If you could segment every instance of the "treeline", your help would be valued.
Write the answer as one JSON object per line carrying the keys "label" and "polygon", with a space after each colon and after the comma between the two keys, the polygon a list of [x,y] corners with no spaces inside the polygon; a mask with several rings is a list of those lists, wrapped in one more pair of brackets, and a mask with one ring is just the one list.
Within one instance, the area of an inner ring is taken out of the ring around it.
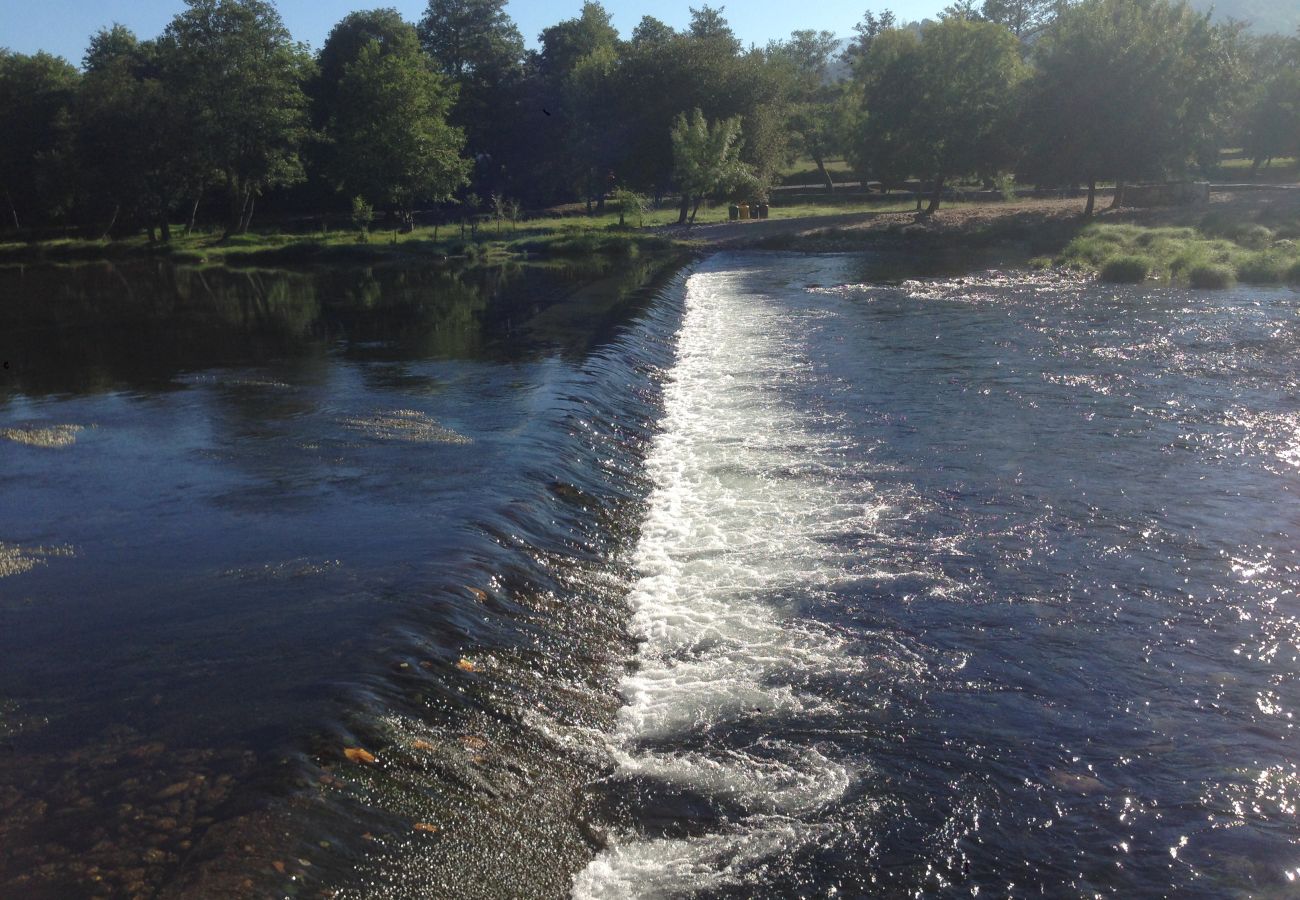
{"label": "treeline", "polygon": [[80,69],[51,55],[0,52],[0,198],[7,228],[77,225],[103,235],[144,229],[164,241],[175,223],[219,220],[228,235],[247,229],[259,202],[286,213],[382,209],[405,228],[421,208],[477,210],[489,201],[541,205],[577,200],[597,208],[613,193],[675,198],[684,220],[704,198],[763,199],[788,161],[806,154],[825,172],[826,159],[844,155],[863,178],[894,185],[916,178],[928,185],[936,209],[947,184],[969,177],[995,183],[1013,176],[1042,185],[1090,185],[1210,170],[1222,146],[1242,146],[1259,163],[1300,152],[1300,39],[1255,38],[1166,0],[964,0],[934,21],[901,26],[890,13],[866,15],[846,48],[829,32],[802,31],[762,48],[742,46],[718,8],[691,9],[690,26],[680,32],[647,15],[623,41],[600,3],[586,2],[579,15],[545,29],[531,52],[499,0],[431,0],[419,23],[408,23],[392,8],[352,13],[336,25],[317,54],[293,39],[268,0],[186,0],[186,6],[156,39],[143,40],[119,25],[93,35]]}

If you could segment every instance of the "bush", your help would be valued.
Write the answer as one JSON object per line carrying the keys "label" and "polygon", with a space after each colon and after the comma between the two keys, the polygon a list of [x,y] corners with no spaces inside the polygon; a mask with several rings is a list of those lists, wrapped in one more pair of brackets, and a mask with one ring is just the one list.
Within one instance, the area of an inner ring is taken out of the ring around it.
{"label": "bush", "polygon": [[1274,238],[1273,232],[1265,226],[1256,224],[1241,227],[1233,236],[1234,240],[1240,245],[1254,249],[1261,249],[1271,245]]}
{"label": "bush", "polygon": [[1240,260],[1236,267],[1236,276],[1242,283],[1260,285],[1269,285],[1282,283],[1287,273],[1287,261],[1277,254],[1262,252],[1249,255]]}
{"label": "bush", "polygon": [[1285,279],[1288,284],[1296,285],[1300,285],[1300,261],[1296,261],[1287,271],[1285,275]]}
{"label": "bush", "polygon": [[1187,277],[1191,288],[1215,290],[1232,288],[1235,283],[1235,277],[1232,269],[1225,265],[1209,264],[1200,264],[1190,269]]}
{"label": "bush", "polygon": [[368,239],[368,235],[375,216],[374,207],[361,196],[355,196],[351,202],[351,222],[359,231],[359,240],[363,242]]}
{"label": "bush", "polygon": [[1100,279],[1110,283],[1139,284],[1146,279],[1152,268],[1152,261],[1146,257],[1134,255],[1121,255],[1108,260],[1102,267],[1100,271]]}

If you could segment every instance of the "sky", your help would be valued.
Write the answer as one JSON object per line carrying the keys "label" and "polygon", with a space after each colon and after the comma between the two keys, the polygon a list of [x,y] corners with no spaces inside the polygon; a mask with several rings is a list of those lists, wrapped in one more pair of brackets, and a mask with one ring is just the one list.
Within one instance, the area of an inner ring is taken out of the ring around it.
{"label": "sky", "polygon": [[[155,37],[184,5],[181,0],[0,0],[0,46],[24,53],[46,50],[79,64],[91,34],[115,22],[128,26],[142,38]],[[890,8],[904,21],[934,16],[949,0],[826,0],[807,6],[787,0],[735,0],[729,3],[713,3],[725,7],[724,14],[743,43],[765,45],[770,39],[787,37],[792,30],[807,28],[830,31],[847,38],[866,10]],[[394,5],[412,23],[420,19],[428,0],[278,0],[278,8],[293,36],[318,50],[333,25],[350,11]],[[616,26],[626,38],[643,15],[652,15],[679,29],[687,24],[690,4],[703,5],[703,0],[603,0]],[[507,7],[530,46],[535,46],[537,34],[547,26],[578,14],[582,0],[512,0]]]}

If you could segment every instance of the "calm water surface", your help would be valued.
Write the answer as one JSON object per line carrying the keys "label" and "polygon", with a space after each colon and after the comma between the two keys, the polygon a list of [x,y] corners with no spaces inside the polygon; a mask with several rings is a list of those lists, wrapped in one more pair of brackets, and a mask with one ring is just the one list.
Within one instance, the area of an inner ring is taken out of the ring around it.
{"label": "calm water surface", "polygon": [[1300,874],[1295,722],[1300,625],[1300,294],[1116,288],[1027,275],[904,278],[912,260],[721,254],[679,273],[647,261],[596,271],[504,270],[470,278],[410,269],[280,273],[153,267],[9,270],[1,276],[0,515],[0,895],[276,893],[349,896],[1291,896]]}

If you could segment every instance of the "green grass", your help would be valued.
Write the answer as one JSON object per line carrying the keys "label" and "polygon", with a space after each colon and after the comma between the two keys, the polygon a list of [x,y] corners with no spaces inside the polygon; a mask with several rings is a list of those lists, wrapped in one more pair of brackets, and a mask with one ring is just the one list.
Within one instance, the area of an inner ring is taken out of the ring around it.
{"label": "green grass", "polygon": [[1187,273],[1188,284],[1193,288],[1215,290],[1232,288],[1236,282],[1235,271],[1231,266],[1224,264],[1201,263],[1194,266]]}
{"label": "green grass", "polygon": [[[645,212],[641,228],[619,228],[617,213],[533,219],[515,224],[490,222],[480,225],[476,236],[462,239],[459,225],[417,228],[406,234],[380,230],[372,232],[364,242],[354,230],[300,233],[256,231],[222,240],[218,233],[185,234],[177,227],[169,244],[150,244],[143,234],[112,241],[61,239],[31,243],[20,241],[0,242],[0,260],[89,259],[151,254],[165,255],[181,261],[237,264],[257,262],[278,263],[382,259],[395,256],[444,257],[476,262],[492,262],[520,254],[570,255],[596,253],[622,254],[663,248],[691,240],[690,232],[678,232],[669,237],[652,232],[653,227],[675,224],[679,214],[675,206]],[[769,219],[784,220],[862,212],[910,211],[913,207],[909,202],[870,202],[865,199],[852,203],[804,203],[770,206]],[[728,222],[728,203],[698,209],[695,225]]]}
{"label": "green grass", "polygon": [[[1300,161],[1293,157],[1278,157],[1262,165],[1253,180],[1263,183],[1293,183],[1300,179]],[[1218,164],[1222,177],[1227,180],[1236,181],[1250,181],[1253,160],[1245,156],[1240,149],[1229,149],[1221,152],[1221,157]]]}
{"label": "green grass", "polygon": [[[809,157],[800,157],[778,171],[782,184],[794,185],[822,186],[824,183],[815,162]],[[831,159],[826,161],[826,168],[835,183],[856,181],[858,179],[844,159]]]}
{"label": "green grass", "polygon": [[176,228],[169,244],[150,244],[144,234],[112,241],[64,239],[36,243],[16,242],[0,243],[0,259],[79,259],[158,254],[181,261],[236,264],[257,262],[278,263],[383,259],[393,257],[452,258],[487,264],[524,253],[559,255],[583,253],[629,253],[669,247],[674,241],[650,232],[612,228],[616,215],[578,221],[542,220],[511,225],[504,222],[499,234],[494,223],[479,227],[477,235],[462,238],[459,226],[421,227],[405,234],[389,231],[372,232],[364,241],[355,230],[304,233],[252,232],[223,239],[218,234],[200,233],[184,235]]}
{"label": "green grass", "polygon": [[1134,284],[1144,282],[1152,269],[1152,262],[1148,257],[1136,255],[1121,255],[1110,258],[1101,268],[1099,275],[1101,280],[1112,283]]}
{"label": "green grass", "polygon": [[1271,228],[1257,222],[1232,221],[1217,217],[1207,217],[1198,228],[1150,227],[1128,224],[1092,224],[1085,228],[1065,249],[1056,261],[1058,265],[1099,273],[1104,278],[1135,266],[1134,260],[1140,258],[1148,263],[1150,276],[1165,282],[1205,287],[1223,287],[1239,281],[1256,285],[1276,285],[1293,282],[1292,276],[1300,265],[1300,246],[1293,240],[1279,237],[1287,228]]}

